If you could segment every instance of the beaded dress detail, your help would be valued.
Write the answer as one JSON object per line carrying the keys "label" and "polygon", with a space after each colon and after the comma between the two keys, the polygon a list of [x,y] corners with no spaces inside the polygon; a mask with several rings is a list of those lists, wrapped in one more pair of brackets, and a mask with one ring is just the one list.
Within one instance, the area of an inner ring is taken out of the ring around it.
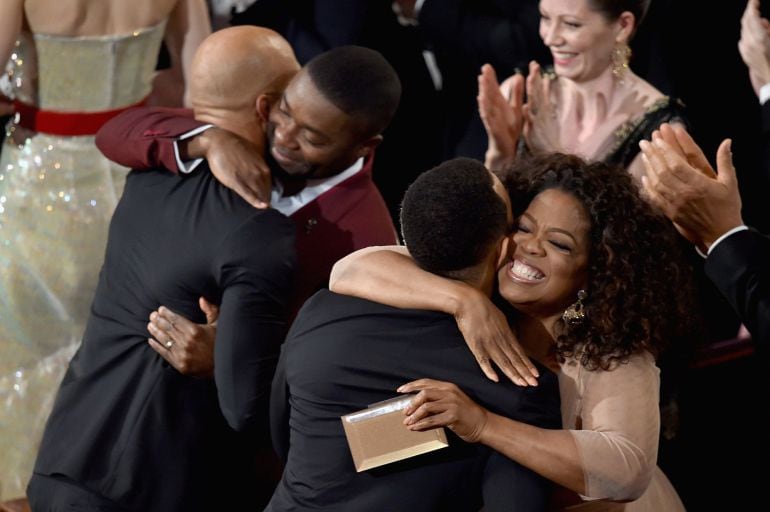
{"label": "beaded dress detail", "polygon": [[[103,258],[109,221],[121,193],[127,170],[106,160],[94,145],[94,136],[65,136],[36,132],[19,124],[19,115],[7,125],[7,138],[0,151],[0,462],[0,500],[23,496],[43,428],[64,372],[82,337]],[[148,95],[165,27],[165,23],[120,36],[66,37],[24,33],[16,45],[7,69],[15,99],[43,111],[83,114],[112,110],[138,103]]]}

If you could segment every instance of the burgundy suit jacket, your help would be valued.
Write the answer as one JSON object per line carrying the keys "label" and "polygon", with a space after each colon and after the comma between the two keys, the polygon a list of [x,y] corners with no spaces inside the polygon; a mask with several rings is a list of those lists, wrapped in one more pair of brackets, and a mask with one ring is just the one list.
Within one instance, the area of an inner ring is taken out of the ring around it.
{"label": "burgundy suit jacket", "polygon": [[[341,182],[301,208],[290,217],[295,222],[298,263],[292,312],[296,312],[305,300],[317,290],[327,286],[331,268],[337,260],[359,249],[376,245],[392,245],[397,243],[396,231],[385,203],[372,178],[373,155],[369,155],[359,173]],[[136,169],[165,168],[174,173],[179,173],[174,150],[174,142],[179,136],[205,124],[193,119],[191,110],[163,108],[136,108],[125,112],[106,123],[97,133],[96,144],[106,157],[124,166]]]}

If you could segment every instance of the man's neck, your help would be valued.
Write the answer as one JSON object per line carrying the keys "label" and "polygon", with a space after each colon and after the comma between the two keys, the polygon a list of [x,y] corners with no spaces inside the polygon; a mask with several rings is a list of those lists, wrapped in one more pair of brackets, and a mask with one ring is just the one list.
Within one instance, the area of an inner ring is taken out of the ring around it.
{"label": "man's neck", "polygon": [[462,279],[465,283],[481,292],[487,297],[491,297],[496,284],[498,268],[496,264],[497,258],[497,253],[490,253],[485,259],[474,268],[468,270],[467,277]]}

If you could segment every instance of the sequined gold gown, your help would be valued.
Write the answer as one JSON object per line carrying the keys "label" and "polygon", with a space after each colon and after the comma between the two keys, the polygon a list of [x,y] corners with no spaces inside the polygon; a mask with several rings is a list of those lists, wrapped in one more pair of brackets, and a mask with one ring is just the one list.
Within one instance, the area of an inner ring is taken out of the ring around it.
{"label": "sequined gold gown", "polygon": [[[93,136],[58,136],[31,131],[11,121],[0,155],[0,500],[22,496],[33,465],[39,439],[63,373],[80,340],[103,258],[109,221],[122,189],[126,170],[106,160],[95,147]],[[139,102],[149,94],[154,69],[166,22],[125,35],[77,38],[24,34],[15,48],[9,67],[16,99],[46,111],[89,113],[111,110]]]}

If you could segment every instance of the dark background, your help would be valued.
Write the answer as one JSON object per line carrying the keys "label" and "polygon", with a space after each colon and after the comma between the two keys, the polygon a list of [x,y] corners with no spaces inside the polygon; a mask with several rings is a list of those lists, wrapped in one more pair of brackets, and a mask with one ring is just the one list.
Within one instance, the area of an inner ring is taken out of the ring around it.
{"label": "dark background", "polygon": [[[664,395],[677,398],[679,427],[673,439],[662,441],[658,461],[680,494],[688,510],[753,510],[763,503],[768,473],[765,465],[770,455],[770,360],[767,355],[747,354],[743,343],[716,353],[710,343],[734,335],[736,321],[729,308],[707,292],[706,326],[701,336],[690,346],[680,346],[675,370],[663,369]],[[740,18],[745,7],[744,1],[653,0],[649,15],[633,42],[632,68],[664,92],[682,100],[687,108],[691,133],[712,161],[721,140],[733,138],[733,152],[744,204],[744,221],[766,233],[770,233],[770,168],[763,163],[768,141],[762,137],[759,105],[736,47],[740,36]],[[435,165],[437,154],[452,154],[435,125],[447,109],[426,86],[428,78],[414,52],[404,50],[420,44],[414,31],[404,31],[394,25],[385,8],[380,10],[381,27],[342,37],[376,40],[375,46],[399,69],[407,69],[409,76],[420,78],[404,82],[405,96],[402,111],[386,135],[375,176],[396,215],[401,192],[417,172]],[[480,156],[477,150],[459,149],[470,156]],[[405,115],[405,111],[421,111],[419,116]],[[762,11],[770,14],[769,1]],[[389,48],[381,48],[385,40]]]}

